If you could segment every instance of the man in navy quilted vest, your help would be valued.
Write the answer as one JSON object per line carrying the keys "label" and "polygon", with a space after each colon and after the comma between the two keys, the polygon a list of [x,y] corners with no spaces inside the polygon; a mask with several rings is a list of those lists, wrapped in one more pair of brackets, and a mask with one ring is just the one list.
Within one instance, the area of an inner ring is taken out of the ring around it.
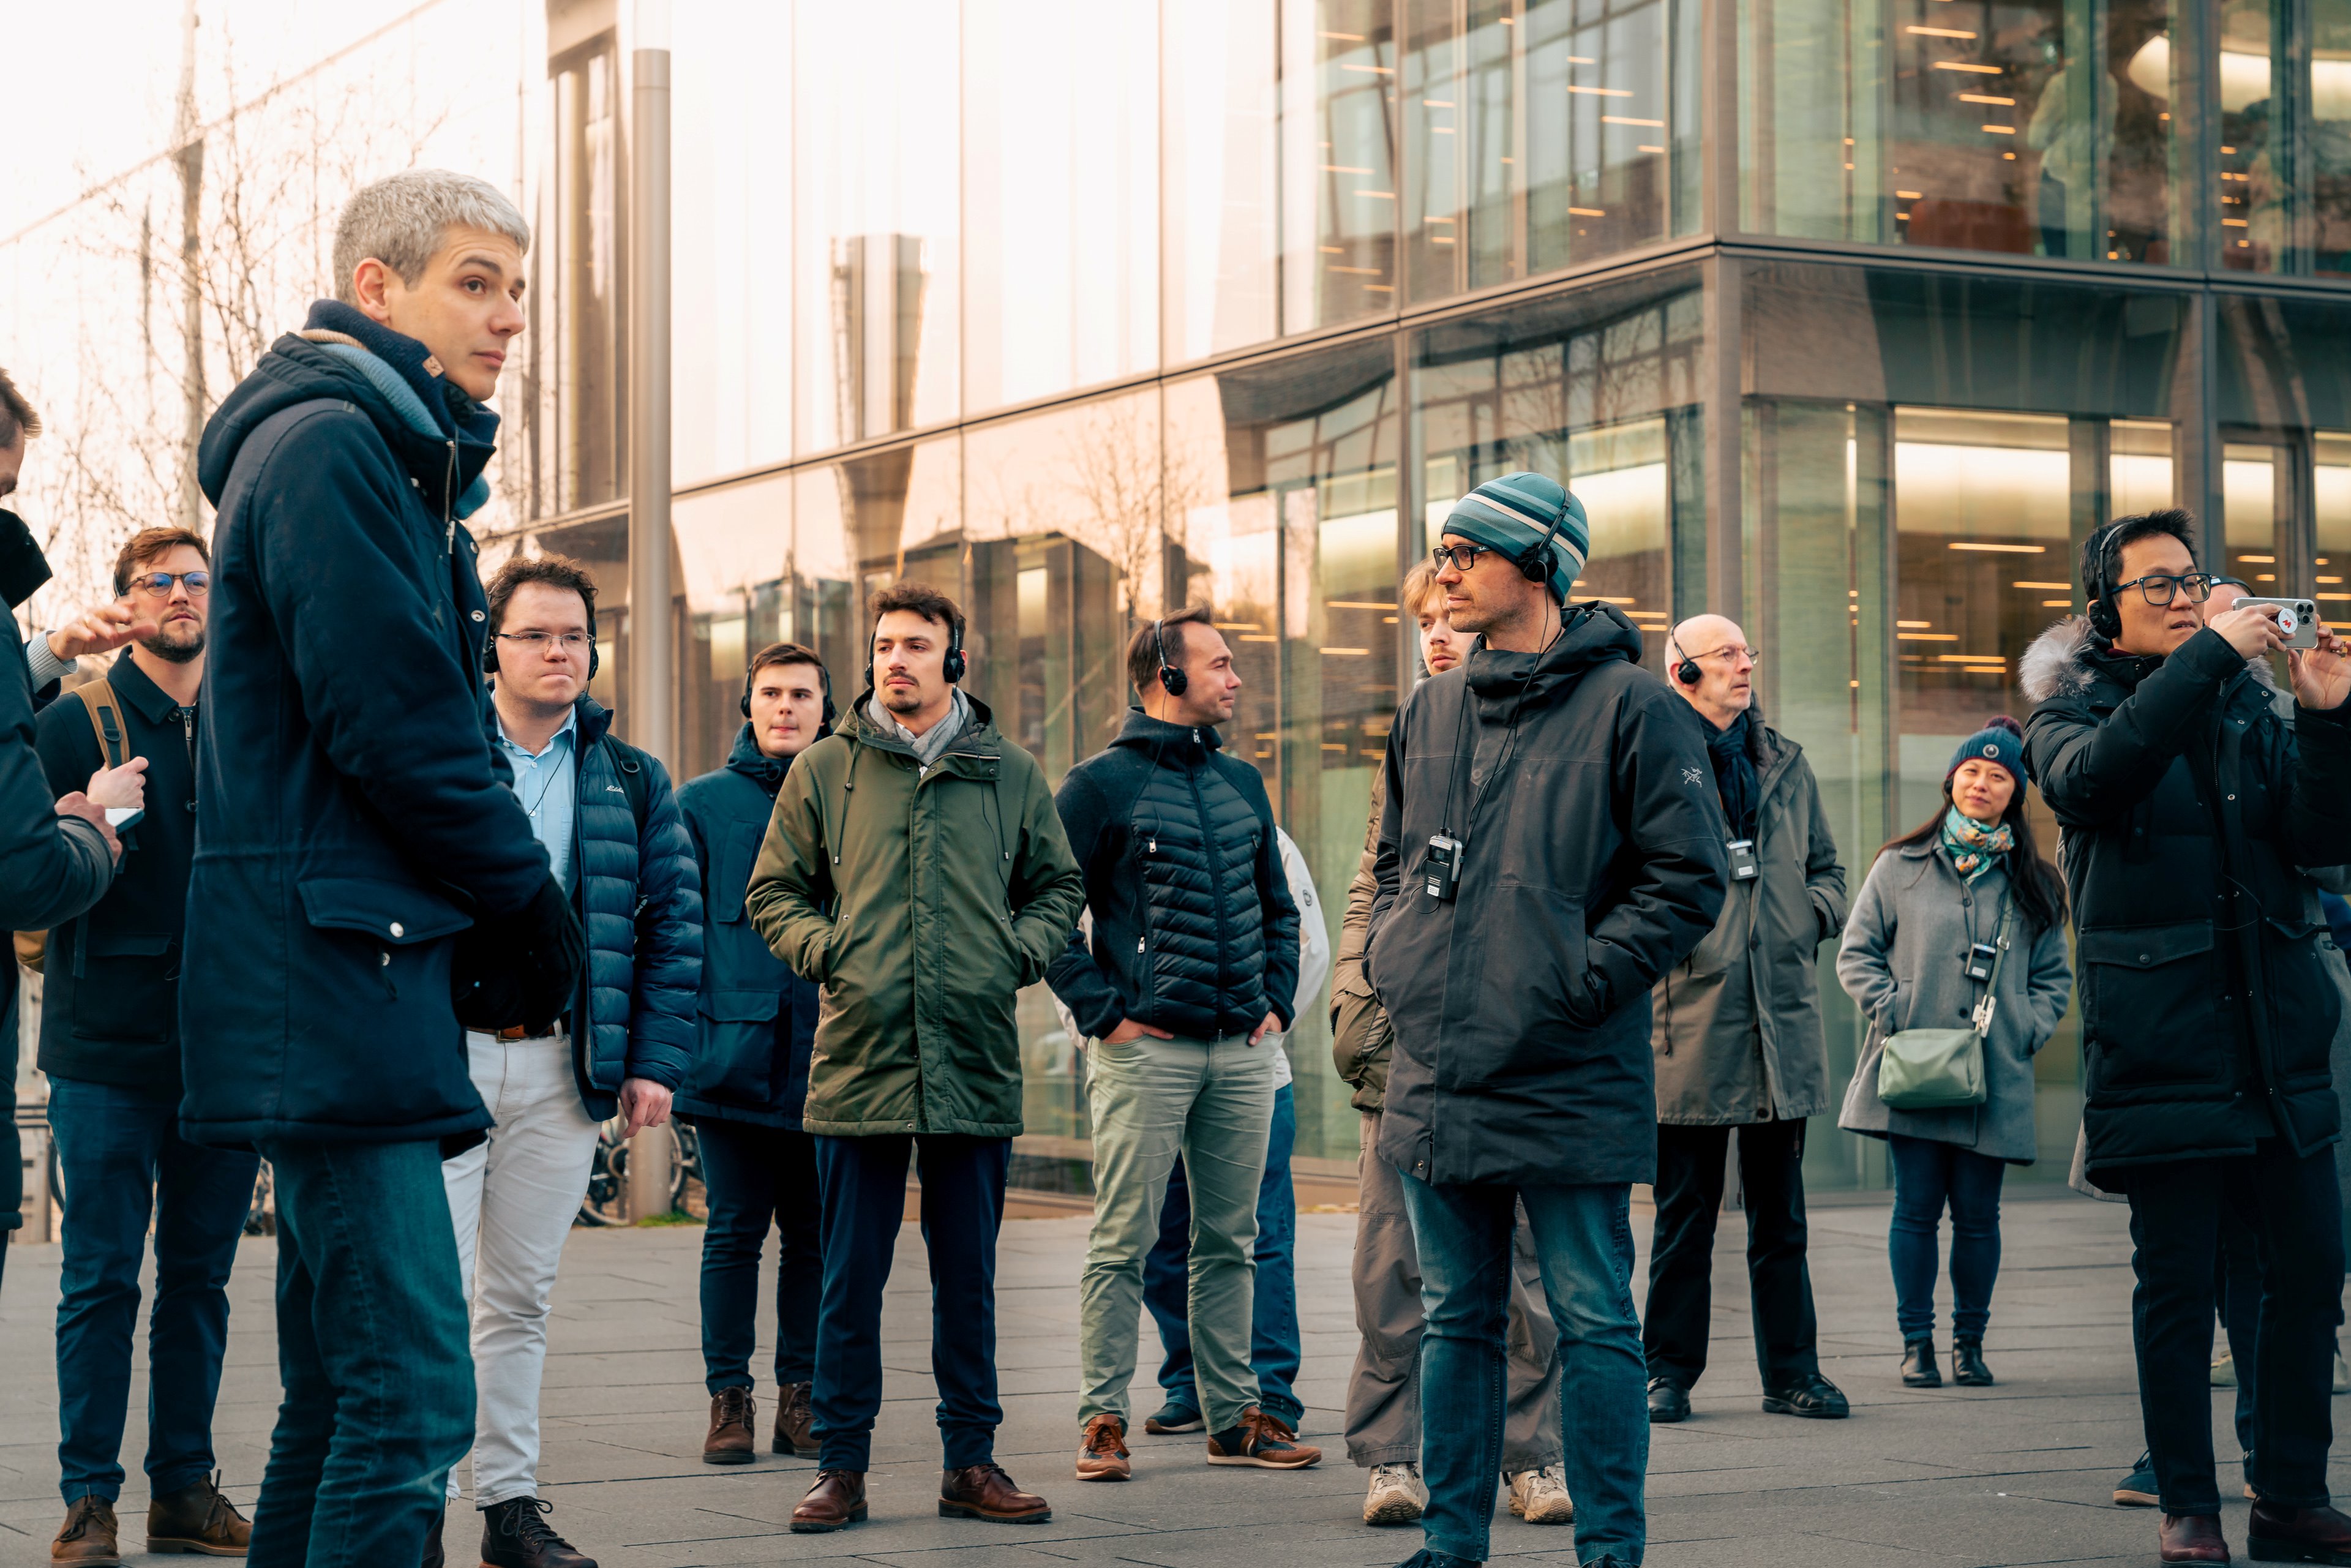
{"label": "man in navy quilted vest", "polygon": [[[585,692],[595,666],[595,581],[580,564],[558,555],[510,559],[487,584],[495,743],[512,767],[514,792],[586,928],[588,958],[584,982],[568,1011],[547,1026],[467,1032],[471,1080],[495,1119],[486,1140],[443,1166],[471,1315],[478,1405],[473,1465],[475,1501],[484,1519],[480,1561],[489,1568],[595,1568],[545,1522],[550,1504],[538,1497],[538,1411],[549,1306],[564,1242],[586,1189],[601,1123],[619,1114],[624,1136],[664,1123],[693,1056],[703,939],[700,886],[690,841],[661,762],[609,734],[612,715]],[[455,1469],[448,1494],[461,1495]]]}
{"label": "man in navy quilted vest", "polygon": [[1127,1479],[1128,1389],[1135,1366],[1143,1276],[1174,1160],[1184,1158],[1193,1204],[1188,1311],[1209,1463],[1301,1469],[1321,1458],[1262,1405],[1250,1360],[1256,1208],[1274,1106],[1276,1036],[1290,1028],[1299,958],[1299,925],[1262,778],[1249,763],[1222,755],[1217,726],[1230,719],[1242,682],[1208,611],[1194,607],[1143,626],[1129,644],[1129,674],[1142,699],[1110,747],[1071,770],[1055,800],[1085,880],[1092,932],[1078,932],[1046,977],[1090,1040],[1087,1074],[1092,1130],[1095,1217],[1081,1285],[1079,1480]]}

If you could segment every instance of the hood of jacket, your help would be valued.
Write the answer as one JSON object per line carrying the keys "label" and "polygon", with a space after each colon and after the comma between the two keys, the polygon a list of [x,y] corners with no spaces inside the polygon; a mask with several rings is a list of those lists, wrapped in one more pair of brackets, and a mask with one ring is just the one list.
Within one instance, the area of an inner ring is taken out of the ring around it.
{"label": "hood of jacket", "polygon": [[1597,665],[1620,661],[1638,664],[1644,652],[1641,631],[1613,606],[1597,602],[1570,606],[1562,631],[1547,647],[1536,653],[1508,653],[1490,649],[1481,640],[1465,663],[1466,679],[1478,702],[1481,717],[1503,716],[1513,706],[1544,706],[1559,700],[1583,675]]}
{"label": "hood of jacket", "polygon": [[792,758],[769,757],[758,747],[751,725],[747,721],[740,727],[724,764],[726,768],[756,783],[771,798],[776,794]]}
{"label": "hood of jacket", "polygon": [[[2019,664],[2020,690],[2035,706],[2058,697],[2076,697],[2087,694],[2102,678],[2116,682],[2126,694],[2163,662],[2158,658],[2118,653],[2092,628],[2086,616],[2075,615],[2061,619],[2034,639]],[[2257,683],[2273,695],[2279,692],[2272,667],[2266,657],[2246,659],[2247,669]]]}
{"label": "hood of jacket", "polygon": [[328,299],[313,305],[306,329],[279,338],[208,420],[199,448],[199,480],[205,496],[217,506],[244,441],[271,416],[298,403],[319,400],[346,401],[366,414],[434,511],[465,517],[488,498],[483,471],[494,451],[498,415],[422,368],[428,354],[421,343],[373,322],[352,308]]}
{"label": "hood of jacket", "polygon": [[[911,757],[915,753],[893,733],[875,726],[867,711],[877,694],[870,685],[852,706],[836,720],[833,732],[862,745]],[[982,699],[962,693],[969,710],[967,722],[950,743],[943,756],[959,752],[993,757],[1001,754],[1001,738],[993,725],[992,711]],[[943,722],[954,722],[952,716]]]}

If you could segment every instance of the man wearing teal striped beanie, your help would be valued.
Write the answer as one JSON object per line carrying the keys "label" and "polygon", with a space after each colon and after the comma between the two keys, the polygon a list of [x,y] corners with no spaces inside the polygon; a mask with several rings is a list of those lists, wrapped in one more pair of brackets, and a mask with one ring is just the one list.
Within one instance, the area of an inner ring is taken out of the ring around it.
{"label": "man wearing teal striped beanie", "polygon": [[1554,601],[1563,605],[1589,555],[1590,529],[1583,506],[1558,482],[1538,473],[1520,471],[1482,483],[1458,501],[1443,524],[1447,537],[1485,547],[1522,564],[1522,573],[1533,581],[1549,581]]}

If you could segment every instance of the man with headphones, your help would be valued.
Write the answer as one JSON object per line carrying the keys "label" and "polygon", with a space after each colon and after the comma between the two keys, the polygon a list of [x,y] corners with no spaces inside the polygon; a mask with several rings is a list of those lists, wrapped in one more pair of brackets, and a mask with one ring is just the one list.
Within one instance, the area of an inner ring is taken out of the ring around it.
{"label": "man with headphones", "polygon": [[1714,789],[1722,809],[1733,879],[1718,924],[1687,960],[1658,978],[1653,1000],[1658,1147],[1655,1222],[1644,1333],[1652,1423],[1682,1421],[1708,1360],[1715,1231],[1734,1129],[1748,1233],[1747,1265],[1764,1411],[1797,1416],[1844,1418],[1848,1400],[1820,1371],[1802,1172],[1806,1119],[1832,1109],[1826,1042],[1818,998],[1816,947],[1840,935],[1848,907],[1846,881],[1812,768],[1796,743],[1763,721],[1753,698],[1757,655],[1740,625],[1721,615],[1699,614],[1672,629],[1664,648],[1669,685],[1703,722]]}
{"label": "man with headphones", "polygon": [[812,1136],[820,1197],[822,1272],[811,1405],[820,1472],[790,1520],[794,1532],[835,1531],[865,1519],[872,1427],[883,1399],[882,1301],[904,1214],[909,1156],[919,1162],[922,1228],[930,1266],[943,1474],[934,1503],[939,1516],[1013,1523],[1050,1519],[1047,1500],[1021,1490],[996,1461],[995,1265],[1012,1138],[1022,1131],[1022,1071],[1015,1000],[1064,946],[1082,904],[1083,888],[1040,766],[998,730],[987,706],[963,692],[965,619],[953,599],[925,584],[900,581],[874,597],[869,687],[828,737],[805,748],[786,773],[744,900],[750,922],[791,972],[823,988],[801,1127]]}
{"label": "man with headphones", "polygon": [[[488,583],[485,666],[492,679],[493,742],[511,767],[513,791],[588,933],[585,984],[557,1019],[465,1036],[472,1082],[495,1120],[486,1138],[442,1166],[472,1320],[477,1396],[473,1472],[484,1568],[594,1568],[544,1521],[550,1504],[538,1496],[538,1412],[549,1298],[604,1121],[619,1115],[626,1136],[664,1121],[692,1058],[702,956],[702,904],[691,845],[660,761],[609,734],[613,716],[586,693],[597,666],[594,580],[580,563],[560,556],[513,557]],[[459,1469],[451,1469],[447,1492],[459,1497]]]}
{"label": "man with headphones", "polygon": [[1486,1562],[1505,1417],[1506,1315],[1518,1212],[1523,1204],[1558,1333],[1564,1481],[1575,1505],[1576,1557],[1588,1567],[1636,1568],[1646,1549],[1646,1362],[1631,1290],[1630,1186],[1653,1180],[1657,1167],[1649,992],[1716,925],[1729,880],[1721,818],[1704,738],[1692,709],[1642,667],[1642,632],[1606,602],[1567,603],[1592,538],[1582,506],[1554,479],[1521,471],[1486,481],[1452,507],[1434,557],[1453,626],[1481,640],[1462,668],[1421,683],[1396,715],[1387,742],[1365,972],[1394,1028],[1394,1047],[1375,1154],[1401,1172],[1426,1301],[1423,1374],[1422,1447],[1426,1568]]}
{"label": "man with headphones", "polygon": [[1278,1035],[1290,1025],[1301,956],[1300,921],[1263,778],[1252,764],[1224,753],[1218,726],[1231,719],[1243,682],[1209,611],[1195,606],[1139,627],[1129,642],[1127,673],[1140,697],[1113,744],[1071,770],[1056,800],[1085,881],[1092,939],[1077,938],[1055,959],[1047,977],[1085,1036],[1096,1207],[1081,1292],[1078,1479],[1107,1482],[1129,1479],[1128,1387],[1134,1371],[1146,1257],[1155,1243],[1171,1168],[1183,1158],[1192,1207],[1187,1317],[1200,1416],[1157,1429],[1205,1429],[1208,1463],[1296,1470],[1317,1463],[1321,1450],[1294,1441],[1300,1408],[1266,1409],[1252,1359],[1253,1264],[1259,1194],[1277,1100]]}
{"label": "man with headphones", "polygon": [[2257,1560],[2351,1563],[2351,1519],[2329,1506],[2330,1382],[2346,1259],[2334,1150],[2344,1132],[2329,1061],[2343,1004],[2320,945],[2331,940],[2307,870],[2351,864],[2351,645],[2323,627],[2315,647],[2285,654],[2294,714],[2282,716],[2270,657],[2284,646],[2274,604],[2239,604],[2205,619],[2213,580],[2198,568],[2191,516],[2171,509],[2120,518],[2085,540],[2079,568],[2088,615],[2066,619],[2037,640],[2021,663],[2022,688],[2037,705],[2025,730],[2025,763],[2064,831],[2064,862],[2075,926],[2085,1067],[2083,1172],[2096,1187],[2127,1197],[2135,1250],[2135,1347],[2164,1563],[2225,1563],[2209,1393],[2216,1248],[2224,1209],[2242,1218],[2259,1237],[2262,1277],[2252,1411],[2251,1553]]}
{"label": "man with headphones", "polygon": [[745,719],[724,766],[681,787],[676,799],[698,862],[705,924],[696,1056],[673,1108],[698,1130],[709,1211],[701,1266],[701,1334],[711,1413],[702,1457],[709,1464],[749,1464],[758,1447],[752,1358],[757,1346],[761,1255],[771,1229],[777,1233],[774,1453],[815,1456],[810,1404],[821,1271],[816,1148],[802,1122],[820,992],[774,955],[746,916],[745,893],[782,782],[795,757],[831,731],[835,716],[828,671],[813,650],[788,641],[765,646],[751,659],[739,706]]}

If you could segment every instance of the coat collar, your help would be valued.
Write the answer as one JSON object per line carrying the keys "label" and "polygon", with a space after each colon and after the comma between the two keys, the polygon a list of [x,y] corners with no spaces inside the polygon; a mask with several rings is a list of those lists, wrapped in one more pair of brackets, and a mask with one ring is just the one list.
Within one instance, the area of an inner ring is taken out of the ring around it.
{"label": "coat collar", "polygon": [[160,688],[132,657],[127,647],[110,663],[105,677],[110,688],[120,700],[150,723],[162,724],[169,721],[182,706]]}
{"label": "coat collar", "polygon": [[[983,700],[965,693],[970,710],[969,720],[934,766],[944,766],[960,759],[984,759],[992,765],[1003,756],[1001,736],[993,725],[992,711]],[[835,734],[869,748],[914,758],[913,750],[893,736],[879,730],[867,716],[867,706],[875,694],[871,685],[836,722]]]}
{"label": "coat collar", "polygon": [[[2085,616],[2065,616],[2033,640],[2019,664],[2020,688],[2035,706],[2058,697],[2088,697],[2098,706],[2110,706],[2119,702],[2164,664],[2161,658],[2121,653],[2092,629]],[[2268,702],[2279,695],[2273,673],[2266,657],[2246,660],[2246,677]]]}
{"label": "coat collar", "polygon": [[1112,744],[1136,751],[1161,762],[1173,761],[1187,767],[1197,767],[1223,746],[1220,731],[1214,726],[1182,726],[1152,717],[1140,706],[1130,706],[1122,729]]}
{"label": "coat collar", "polygon": [[789,767],[790,759],[769,757],[758,748],[749,723],[746,722],[740,727],[725,763],[726,768],[752,781],[771,797],[778,793],[782,780]]}

